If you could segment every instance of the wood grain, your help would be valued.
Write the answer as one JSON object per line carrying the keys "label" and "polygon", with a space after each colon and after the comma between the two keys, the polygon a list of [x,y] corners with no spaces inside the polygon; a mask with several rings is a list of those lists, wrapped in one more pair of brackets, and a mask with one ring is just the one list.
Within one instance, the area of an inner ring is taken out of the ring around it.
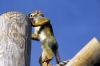
{"label": "wood grain", "polygon": [[0,66],[30,66],[30,61],[31,45],[31,38],[30,40],[31,32],[31,25],[29,21],[27,16],[19,12],[8,12],[0,16]]}
{"label": "wood grain", "polygon": [[100,58],[100,45],[99,41],[95,38],[93,38],[86,46],[75,55],[75,57],[73,57],[67,65],[64,66],[94,66],[94,65]]}

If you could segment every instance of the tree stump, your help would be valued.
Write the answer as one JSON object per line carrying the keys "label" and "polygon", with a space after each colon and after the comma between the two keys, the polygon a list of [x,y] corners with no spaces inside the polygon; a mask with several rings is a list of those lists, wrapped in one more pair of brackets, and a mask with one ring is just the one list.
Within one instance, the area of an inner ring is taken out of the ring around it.
{"label": "tree stump", "polygon": [[30,40],[31,32],[31,23],[26,15],[23,14],[19,12],[8,12],[0,16],[0,66],[30,66],[30,62],[31,46],[31,38]]}

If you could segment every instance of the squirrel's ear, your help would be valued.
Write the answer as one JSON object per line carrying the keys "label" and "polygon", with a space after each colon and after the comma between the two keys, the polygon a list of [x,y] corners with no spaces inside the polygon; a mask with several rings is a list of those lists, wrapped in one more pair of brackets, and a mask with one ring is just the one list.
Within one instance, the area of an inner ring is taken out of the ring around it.
{"label": "squirrel's ear", "polygon": [[40,10],[37,10],[36,13],[38,15],[44,17],[44,16]]}
{"label": "squirrel's ear", "polygon": [[39,14],[42,12],[39,10],[37,10],[36,13]]}

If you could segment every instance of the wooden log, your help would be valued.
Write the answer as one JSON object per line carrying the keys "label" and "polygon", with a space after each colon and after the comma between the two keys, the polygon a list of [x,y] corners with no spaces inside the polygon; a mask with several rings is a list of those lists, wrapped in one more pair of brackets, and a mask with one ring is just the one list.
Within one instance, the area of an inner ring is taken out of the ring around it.
{"label": "wooden log", "polygon": [[93,38],[84,48],[77,53],[75,57],[73,57],[67,65],[64,66],[94,66],[94,65],[100,58],[100,45],[99,41],[95,38]]}
{"label": "wooden log", "polygon": [[31,32],[31,25],[29,21],[27,16],[19,12],[8,12],[0,16],[0,66],[30,66],[30,61],[31,45],[31,38],[30,40]]}

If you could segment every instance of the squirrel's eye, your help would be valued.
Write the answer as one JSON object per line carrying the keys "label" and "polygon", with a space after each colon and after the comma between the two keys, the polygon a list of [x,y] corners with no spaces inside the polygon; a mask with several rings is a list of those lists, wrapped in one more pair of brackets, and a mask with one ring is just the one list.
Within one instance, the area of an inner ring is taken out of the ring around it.
{"label": "squirrel's eye", "polygon": [[30,15],[31,18],[33,15]]}
{"label": "squirrel's eye", "polygon": [[31,14],[30,17],[35,17],[36,15]]}

